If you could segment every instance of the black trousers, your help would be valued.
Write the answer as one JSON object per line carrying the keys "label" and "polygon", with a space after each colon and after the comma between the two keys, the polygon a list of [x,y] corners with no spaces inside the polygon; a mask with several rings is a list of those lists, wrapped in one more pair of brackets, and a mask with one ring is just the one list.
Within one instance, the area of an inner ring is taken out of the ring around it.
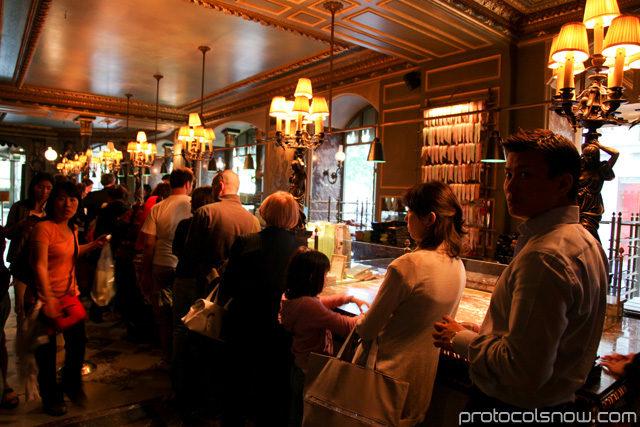
{"label": "black trousers", "polygon": [[48,342],[38,347],[35,352],[35,356],[39,371],[37,378],[41,397],[44,407],[50,407],[64,401],[63,392],[70,396],[76,396],[82,389],[81,370],[84,362],[86,338],[84,321],[69,330],[62,333],[65,341],[65,362],[62,374],[62,380],[60,385],[57,384],[56,373],[56,332],[48,336]]}

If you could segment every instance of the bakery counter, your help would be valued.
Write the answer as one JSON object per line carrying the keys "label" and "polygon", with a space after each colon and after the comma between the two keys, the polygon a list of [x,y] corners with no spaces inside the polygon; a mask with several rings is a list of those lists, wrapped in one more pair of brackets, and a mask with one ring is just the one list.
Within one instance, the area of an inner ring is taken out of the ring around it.
{"label": "bakery counter", "polygon": [[[457,408],[458,412],[464,408],[463,403],[467,398],[471,384],[468,374],[468,361],[456,354],[442,351],[436,384],[439,394],[434,393],[434,398],[449,400],[448,402],[438,402],[437,406],[444,405],[450,408]],[[592,411],[607,411],[619,405],[626,391],[624,381],[617,380],[605,373],[598,367],[594,367],[588,381],[577,393],[577,399]],[[601,356],[615,352],[625,354],[640,351],[640,319],[624,317],[621,323],[613,325],[607,325],[601,339],[598,352]],[[491,293],[474,289],[465,288],[455,319],[462,322],[482,323],[490,302]],[[368,282],[346,282],[326,287],[321,295],[335,295],[345,293],[371,303],[375,297],[383,279],[378,278]],[[357,315],[359,311],[355,304],[348,304],[338,309],[346,314]],[[432,425],[439,425],[434,419]],[[451,400],[455,400],[456,404],[452,405]]]}

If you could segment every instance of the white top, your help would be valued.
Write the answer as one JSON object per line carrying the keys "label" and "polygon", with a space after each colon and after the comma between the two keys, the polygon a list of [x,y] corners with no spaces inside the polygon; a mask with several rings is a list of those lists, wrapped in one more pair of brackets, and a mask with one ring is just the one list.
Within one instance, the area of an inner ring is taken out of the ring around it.
{"label": "white top", "polygon": [[176,229],[179,222],[192,216],[191,209],[191,198],[186,195],[171,195],[166,199],[155,205],[151,209],[143,225],[141,231],[147,234],[156,236],[156,244],[152,264],[157,265],[166,266],[176,268],[178,261],[177,257],[172,252],[172,245],[174,238]]}
{"label": "white top", "polygon": [[[441,245],[436,251],[420,250],[403,255],[390,264],[382,284],[370,308],[358,323],[356,329],[368,349],[372,340],[377,338],[378,348],[376,369],[394,378],[410,382],[407,399],[401,415],[401,426],[414,425],[422,421],[429,407],[434,382],[436,374],[440,350],[433,345],[433,323],[441,320],[443,315],[455,315],[466,281],[466,274],[462,260],[448,256]],[[367,353],[361,344],[354,358],[356,363],[365,365]]]}
{"label": "white top", "polygon": [[509,404],[528,409],[554,406],[574,400],[574,392],[582,386],[595,360],[604,322],[608,276],[606,256],[600,245],[591,234],[579,224],[579,210],[577,205],[553,209],[529,219],[518,228],[521,234],[517,247],[521,248],[497,282],[486,317],[478,334],[468,331],[459,332],[452,343],[454,350],[469,358],[471,380],[485,393]]}

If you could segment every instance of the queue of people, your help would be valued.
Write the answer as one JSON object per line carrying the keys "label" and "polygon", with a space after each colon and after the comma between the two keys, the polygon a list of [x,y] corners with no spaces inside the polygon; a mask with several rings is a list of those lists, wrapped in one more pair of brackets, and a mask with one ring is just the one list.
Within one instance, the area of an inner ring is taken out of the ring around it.
{"label": "queue of people", "polygon": [[[116,282],[124,288],[115,300],[128,300],[122,311],[123,319],[132,321],[140,308],[129,301],[136,292],[141,303],[150,305],[164,357],[158,368],[169,372],[177,398],[200,406],[208,398],[222,400],[222,425],[300,425],[303,418],[302,392],[310,353],[333,355],[333,334],[344,337],[354,328],[361,339],[353,361],[362,364],[375,340],[377,351],[376,370],[410,384],[400,419],[400,426],[426,425],[441,347],[468,359],[474,390],[467,410],[529,411],[543,408],[553,412],[569,411],[576,390],[582,386],[594,362],[603,327],[608,274],[607,261],[599,242],[580,225],[576,198],[580,172],[580,156],[571,142],[547,130],[514,133],[504,144],[507,159],[504,189],[510,215],[523,221],[514,259],[499,279],[482,325],[463,326],[454,319],[467,278],[460,256],[463,250],[464,222],[461,205],[448,185],[436,181],[414,185],[401,198],[408,211],[406,223],[417,248],[392,262],[372,304],[349,296],[322,297],[330,264],[325,255],[307,247],[290,230],[299,222],[299,206],[291,194],[279,191],[266,198],[258,209],[266,228],[239,203],[239,176],[229,169],[216,174],[211,186],[195,188],[191,170],[177,167],[170,175],[167,191],[150,196],[144,204],[128,208],[126,188],[104,179],[107,185],[103,206],[95,212],[96,224],[87,244],[78,245],[74,223],[81,194],[76,185],[37,177],[29,188],[29,198],[12,209],[5,235],[18,247],[27,247],[35,277],[27,280],[25,309],[41,309],[36,319],[47,332],[48,342],[36,350],[39,389],[46,413],[57,416],[67,412],[62,393],[80,405],[84,399],[79,374],[86,339],[83,321],[64,331],[66,362],[60,387],[55,380],[55,318],[61,315],[57,302],[61,296],[80,294],[73,272],[76,258],[105,245],[110,234],[116,261]],[[223,274],[218,286],[221,303],[231,301],[222,343],[188,332],[179,320],[197,299],[206,296],[216,283],[215,275]],[[636,358],[611,355],[602,364],[616,375],[635,375]],[[332,309],[353,301],[365,312],[357,317],[342,316]],[[18,249],[9,250],[14,283],[21,283]],[[141,253],[142,267],[138,278],[132,261],[136,252]]]}

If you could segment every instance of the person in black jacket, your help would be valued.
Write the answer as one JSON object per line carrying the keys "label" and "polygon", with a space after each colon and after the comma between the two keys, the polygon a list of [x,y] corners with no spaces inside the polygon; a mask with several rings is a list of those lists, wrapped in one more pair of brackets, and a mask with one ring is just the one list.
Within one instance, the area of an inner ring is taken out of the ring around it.
{"label": "person in black jacket", "polygon": [[84,208],[86,208],[86,228],[85,232],[89,234],[91,222],[97,217],[100,210],[107,201],[108,193],[108,188],[115,185],[115,175],[108,173],[103,173],[100,180],[103,189],[89,192],[82,200]]}
{"label": "person in black jacket", "polygon": [[239,236],[234,242],[226,269],[220,284],[220,299],[222,304],[233,297],[223,331],[228,347],[229,356],[227,372],[229,376],[224,393],[230,401],[224,406],[223,425],[244,425],[244,419],[251,419],[255,425],[287,425],[290,397],[289,380],[292,358],[290,351],[291,337],[279,323],[278,316],[281,299],[285,289],[285,272],[289,261],[299,242],[289,230],[298,223],[298,204],[290,193],[279,191],[266,198],[260,207],[260,214],[268,225],[262,232]]}

